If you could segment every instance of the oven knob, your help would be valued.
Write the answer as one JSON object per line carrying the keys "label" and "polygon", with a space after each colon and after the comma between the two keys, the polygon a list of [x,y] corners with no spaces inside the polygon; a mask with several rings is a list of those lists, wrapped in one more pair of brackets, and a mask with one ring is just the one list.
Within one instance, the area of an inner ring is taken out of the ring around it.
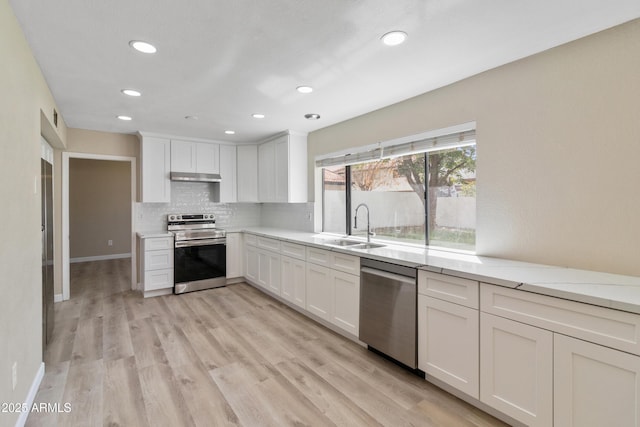
{"label": "oven knob", "polygon": [[209,219],[209,215],[207,214],[205,214],[204,217],[204,219]]}
{"label": "oven knob", "polygon": [[175,215],[170,215],[169,218],[170,221],[175,221]]}

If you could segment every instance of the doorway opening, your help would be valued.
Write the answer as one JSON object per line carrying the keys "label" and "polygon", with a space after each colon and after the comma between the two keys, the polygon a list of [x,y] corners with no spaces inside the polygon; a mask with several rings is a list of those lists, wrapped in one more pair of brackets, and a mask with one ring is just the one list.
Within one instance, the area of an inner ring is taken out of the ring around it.
{"label": "doorway opening", "polygon": [[[62,300],[68,300],[71,296],[71,264],[89,261],[130,259],[130,289],[136,289],[136,250],[134,205],[136,198],[136,159],[131,157],[74,153],[63,153],[62,178]],[[124,204],[129,209],[117,209]],[[82,268],[73,270],[81,273]]]}

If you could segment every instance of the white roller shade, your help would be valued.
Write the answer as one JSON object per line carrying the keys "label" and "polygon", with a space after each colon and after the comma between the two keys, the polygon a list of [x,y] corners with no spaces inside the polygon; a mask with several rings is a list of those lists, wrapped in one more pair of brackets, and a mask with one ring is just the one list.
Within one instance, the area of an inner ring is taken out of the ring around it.
{"label": "white roller shade", "polygon": [[326,167],[348,165],[414,154],[460,147],[472,145],[476,143],[475,123],[469,123],[453,127],[400,138],[371,145],[320,156],[316,158],[316,167]]}

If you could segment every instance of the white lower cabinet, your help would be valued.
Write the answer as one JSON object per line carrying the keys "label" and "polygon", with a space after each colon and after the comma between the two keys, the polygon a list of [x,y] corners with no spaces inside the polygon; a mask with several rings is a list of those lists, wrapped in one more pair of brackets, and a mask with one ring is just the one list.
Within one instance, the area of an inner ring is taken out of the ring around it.
{"label": "white lower cabinet", "polygon": [[542,426],[547,427],[553,425],[553,332],[486,313],[480,313],[480,400],[491,407],[529,426]]}
{"label": "white lower cabinet", "polygon": [[306,305],[306,264],[304,260],[294,258],[287,256],[282,256],[280,273],[281,277],[281,296],[286,300],[304,309]]}
{"label": "white lower cabinet", "polygon": [[258,255],[258,251],[257,247],[249,245],[247,241],[245,252],[245,277],[253,283],[258,283],[258,274],[259,266]]}
{"label": "white lower cabinet", "polygon": [[360,277],[338,271],[334,271],[333,276],[333,296],[331,322],[342,329],[356,336],[359,334],[359,309],[360,287]]}
{"label": "white lower cabinet", "polygon": [[420,294],[418,298],[418,367],[428,376],[436,378],[479,400],[479,311],[474,309]]}
{"label": "white lower cabinet", "polygon": [[257,282],[266,289],[280,296],[280,255],[276,253],[258,248],[258,275]]}
{"label": "white lower cabinet", "polygon": [[357,336],[359,331],[359,301],[360,277],[311,263],[307,263],[306,268],[307,289],[306,298],[306,309],[317,316],[352,334]]}
{"label": "white lower cabinet", "polygon": [[332,270],[326,267],[308,263],[306,265],[306,282],[307,286],[306,293],[306,310],[327,321],[331,321],[331,306],[333,299]]}
{"label": "white lower cabinet", "polygon": [[173,244],[174,241],[172,236],[164,237],[152,237],[140,238],[141,246],[141,269],[142,289],[145,297],[160,295],[164,293],[171,293],[174,285],[174,274],[173,257],[174,253]]}
{"label": "white lower cabinet", "polygon": [[238,278],[244,276],[244,252],[243,237],[242,233],[227,233],[226,238],[226,278],[231,279]]}
{"label": "white lower cabinet", "polygon": [[601,426],[634,427],[640,425],[640,357],[602,346],[555,333],[554,342],[554,425],[566,427],[597,427]]}

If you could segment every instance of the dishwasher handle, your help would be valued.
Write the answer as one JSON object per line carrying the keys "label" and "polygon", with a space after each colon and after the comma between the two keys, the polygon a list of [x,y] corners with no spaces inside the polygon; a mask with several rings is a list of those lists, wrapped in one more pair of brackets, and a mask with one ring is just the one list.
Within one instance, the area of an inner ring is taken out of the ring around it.
{"label": "dishwasher handle", "polygon": [[367,274],[375,276],[381,277],[392,280],[389,284],[407,285],[405,284],[416,286],[416,279],[409,277],[388,272],[380,270],[370,268],[366,267],[361,267],[361,274]]}

